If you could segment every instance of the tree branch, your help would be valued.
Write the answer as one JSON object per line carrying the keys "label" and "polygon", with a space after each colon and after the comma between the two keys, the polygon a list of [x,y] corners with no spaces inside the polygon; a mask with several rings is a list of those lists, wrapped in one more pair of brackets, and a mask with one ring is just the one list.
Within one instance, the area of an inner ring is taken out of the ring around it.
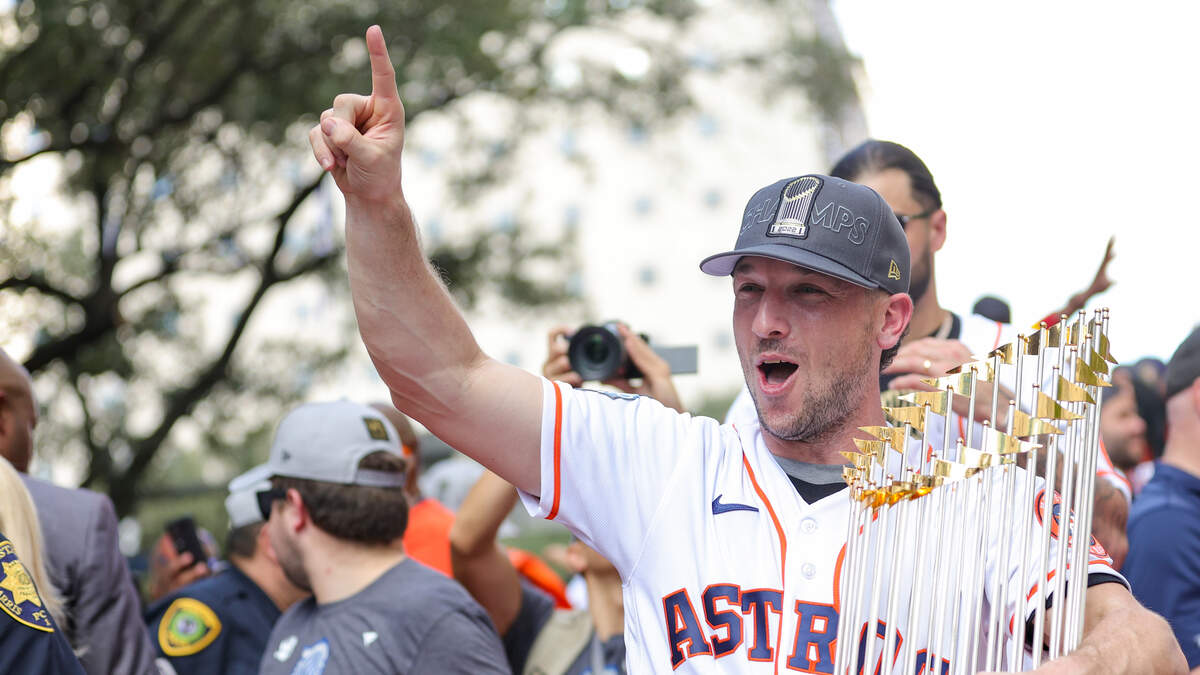
{"label": "tree branch", "polygon": [[136,484],[177,422],[192,412],[198,402],[225,378],[236,349],[256,309],[272,286],[293,279],[317,269],[340,255],[340,249],[313,258],[282,275],[275,268],[275,260],[282,247],[287,226],[302,202],[318,186],[323,175],[319,175],[316,179],[297,191],[293,199],[277,217],[279,222],[274,245],[261,264],[259,285],[240,313],[220,355],[210,362],[188,387],[169,393],[162,421],[152,433],[131,443],[133,459],[121,477],[110,485],[110,492],[119,514],[131,507],[136,498]]}
{"label": "tree branch", "polygon": [[111,479],[112,463],[112,457],[107,447],[97,444],[91,434],[94,425],[94,421],[89,411],[87,399],[80,386],[79,380],[81,373],[73,364],[68,366],[69,376],[72,385],[72,389],[79,401],[83,415],[83,423],[80,433],[89,451],[89,471],[82,483],[89,486],[98,477],[102,477],[107,481]]}
{"label": "tree branch", "polygon": [[22,277],[10,277],[0,282],[0,290],[12,289],[19,290],[34,289],[46,295],[51,296],[70,304],[83,305],[83,300],[65,291],[54,286],[40,273],[32,273]]}

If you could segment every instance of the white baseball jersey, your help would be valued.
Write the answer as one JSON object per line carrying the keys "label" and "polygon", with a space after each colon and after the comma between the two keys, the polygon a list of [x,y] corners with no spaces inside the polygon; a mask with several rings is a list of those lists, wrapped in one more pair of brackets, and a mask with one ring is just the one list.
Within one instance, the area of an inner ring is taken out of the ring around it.
{"label": "white baseball jersey", "polygon": [[[1003,324],[975,314],[959,316],[960,331],[957,339],[971,351],[972,355],[982,357],[1000,346],[1016,340],[1017,330],[1010,324]],[[727,413],[725,421],[740,428],[759,422],[752,396],[744,386]],[[1127,503],[1131,503],[1132,490],[1128,480],[1115,469],[1102,443],[1096,470],[1097,476],[1109,482],[1123,494]],[[928,436],[934,442],[942,440],[943,419],[938,416],[931,416],[927,425],[929,431]],[[951,412],[950,417],[951,428],[957,431],[957,436],[952,436],[951,443],[957,438],[967,439],[966,420]],[[1011,390],[1015,387],[1014,368],[1002,366],[1001,385]],[[974,422],[973,439],[981,438],[982,425]],[[1034,369],[1026,367],[1024,377],[1032,375]],[[886,405],[908,405],[897,402]],[[978,447],[978,441],[971,444]]]}
{"label": "white baseball jersey", "polygon": [[[729,673],[832,673],[839,612],[838,584],[850,511],[848,489],[807,504],[764,444],[757,423],[741,429],[670,410],[649,398],[572,389],[569,385],[545,381],[541,449],[541,495],[520,494],[530,514],[561,522],[613,563],[624,581],[625,636],[629,672]],[[925,641],[924,628],[912,636],[907,625],[895,625],[903,640]],[[1088,569],[1114,573],[1100,550]],[[988,569],[988,575],[1015,573],[1015,557],[1010,569]]]}

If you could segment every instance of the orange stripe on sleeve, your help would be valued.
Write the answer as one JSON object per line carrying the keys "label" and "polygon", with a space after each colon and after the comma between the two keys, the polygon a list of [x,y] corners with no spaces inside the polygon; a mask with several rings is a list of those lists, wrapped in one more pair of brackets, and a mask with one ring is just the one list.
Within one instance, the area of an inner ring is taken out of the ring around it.
{"label": "orange stripe on sleeve", "polygon": [[992,349],[994,350],[1000,346],[1000,342],[1002,335],[1003,330],[1003,326],[1000,322],[996,322],[997,331]]}
{"label": "orange stripe on sleeve", "polygon": [[546,518],[553,521],[556,517],[559,509],[561,492],[561,446],[562,416],[562,395],[557,383],[551,382],[554,388],[555,400],[554,442],[553,451],[553,489],[554,493],[551,510]]}

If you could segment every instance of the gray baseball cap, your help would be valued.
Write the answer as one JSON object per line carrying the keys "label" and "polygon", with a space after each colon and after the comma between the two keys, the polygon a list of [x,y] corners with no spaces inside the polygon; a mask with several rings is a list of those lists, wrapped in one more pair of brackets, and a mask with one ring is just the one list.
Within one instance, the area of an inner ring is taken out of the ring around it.
{"label": "gray baseball cap", "polygon": [[907,292],[909,287],[910,255],[904,231],[891,209],[880,195],[868,187],[826,175],[810,174],[781,180],[757,191],[747,203],[734,250],[709,256],[700,263],[701,271],[714,276],[729,276],[742,256],[758,256],[776,259],[832,276],[866,288],[878,288],[891,293]]}
{"label": "gray baseball cap", "polygon": [[277,428],[266,466],[268,476],[283,476],[338,484],[380,487],[403,487],[405,474],[358,468],[358,463],[367,455],[380,450],[404,459],[396,428],[375,408],[345,400],[300,405],[286,415]]}
{"label": "gray baseball cap", "polygon": [[1200,375],[1200,326],[1196,326],[1191,332],[1187,338],[1181,343],[1172,356],[1166,367],[1166,379],[1165,398],[1168,400],[1191,385]]}

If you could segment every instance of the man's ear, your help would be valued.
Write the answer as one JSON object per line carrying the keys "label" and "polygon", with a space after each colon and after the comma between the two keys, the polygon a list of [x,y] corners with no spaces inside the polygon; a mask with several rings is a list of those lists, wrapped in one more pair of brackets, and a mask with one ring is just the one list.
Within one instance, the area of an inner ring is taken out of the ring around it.
{"label": "man's ear", "polygon": [[257,550],[263,554],[267,559],[278,565],[278,557],[271,543],[269,531],[269,526],[264,522],[264,526],[259,529],[257,537]]}
{"label": "man's ear", "polygon": [[930,252],[937,252],[942,248],[946,239],[947,213],[940,208],[929,216],[930,231],[929,248]]}
{"label": "man's ear", "polygon": [[1200,417],[1200,377],[1197,377],[1189,387],[1190,399],[1194,414],[1198,417]]}
{"label": "man's ear", "polygon": [[293,532],[299,532],[307,527],[311,522],[311,517],[299,492],[294,488],[288,488],[285,496],[281,514],[285,518],[284,525]]}
{"label": "man's ear", "polygon": [[883,320],[877,336],[877,342],[881,350],[886,350],[896,345],[903,335],[911,319],[913,311],[913,301],[907,293],[899,293],[888,296],[883,304]]}

